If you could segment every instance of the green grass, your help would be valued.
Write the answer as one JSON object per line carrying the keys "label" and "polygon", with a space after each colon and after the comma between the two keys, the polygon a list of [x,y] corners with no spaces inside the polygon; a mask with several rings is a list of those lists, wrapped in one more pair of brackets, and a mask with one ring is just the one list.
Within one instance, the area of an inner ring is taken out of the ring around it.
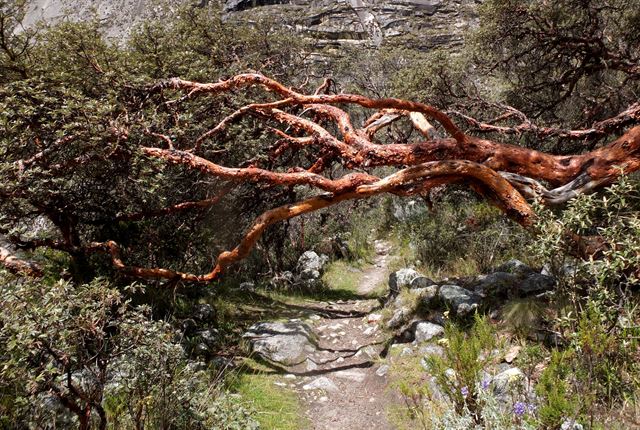
{"label": "green grass", "polygon": [[356,294],[359,285],[362,278],[363,273],[361,269],[352,266],[348,263],[342,260],[336,260],[327,264],[323,278],[324,283],[327,285],[327,288],[335,292],[345,291],[345,293]]}
{"label": "green grass", "polygon": [[364,298],[373,299],[380,297],[386,294],[387,290],[387,276],[369,293],[365,295],[358,293],[358,287],[361,283],[364,275],[363,267],[359,267],[352,262],[346,262],[342,260],[337,260],[328,264],[323,275],[323,281],[328,288],[318,296],[321,300],[323,294],[329,298],[349,300],[350,299],[360,299]]}
{"label": "green grass", "polygon": [[260,364],[252,363],[248,373],[236,373],[231,378],[231,389],[243,398],[255,412],[255,416],[263,430],[302,430],[308,427],[308,423],[303,413],[303,409],[294,392],[288,388],[275,385],[274,382],[280,381],[285,382],[286,380],[279,376],[260,372]]}

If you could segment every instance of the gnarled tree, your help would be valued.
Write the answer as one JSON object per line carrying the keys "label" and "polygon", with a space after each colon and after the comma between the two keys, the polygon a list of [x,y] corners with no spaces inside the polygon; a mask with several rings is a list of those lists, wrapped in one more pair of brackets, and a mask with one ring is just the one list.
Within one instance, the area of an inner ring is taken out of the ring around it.
{"label": "gnarled tree", "polygon": [[[121,257],[119,245],[114,241],[94,242],[84,245],[87,250],[101,250],[110,253],[115,267],[130,275],[143,278],[177,279],[194,282],[209,282],[217,279],[228,266],[246,257],[267,227],[275,223],[353,199],[360,199],[383,193],[410,195],[424,193],[436,185],[464,182],[491,201],[515,221],[525,226],[532,222],[533,212],[526,198],[539,197],[548,204],[563,203],[579,193],[589,192],[613,182],[620,174],[632,172],[640,168],[640,127],[632,128],[605,146],[583,154],[557,156],[534,150],[480,138],[465,133],[443,112],[426,104],[397,99],[376,99],[350,94],[323,94],[323,90],[330,87],[325,83],[312,95],[300,93],[260,74],[244,74],[216,83],[198,83],[175,78],[149,88],[150,93],[168,91],[185,94],[170,103],[179,103],[187,99],[222,96],[240,89],[257,86],[275,95],[276,100],[243,106],[202,134],[187,147],[176,144],[170,136],[153,132],[160,146],[143,146],[139,149],[148,157],[183,166],[232,183],[253,183],[271,186],[307,186],[319,193],[300,201],[268,210],[258,217],[235,248],[219,254],[211,271],[203,274],[186,273],[160,268],[144,268],[125,263]],[[293,166],[287,171],[268,170],[255,165],[240,168],[222,166],[203,156],[203,142],[216,138],[230,123],[245,115],[250,115],[281,126],[270,130],[280,138],[271,149],[271,157],[278,157],[284,150],[297,151],[307,147],[317,151],[317,161],[309,166]],[[427,139],[407,144],[381,144],[375,140],[376,131],[405,114]],[[564,133],[579,135],[591,132],[605,132],[606,124],[625,118],[640,120],[640,106],[635,104],[615,118],[595,124],[591,130],[572,130]],[[361,126],[355,126],[345,108],[352,105],[375,110]],[[396,172],[382,178],[363,171],[388,166],[399,168]],[[450,137],[432,139],[430,120],[436,122]],[[200,202],[188,202],[165,210],[179,210],[192,206],[215,204],[216,198]],[[325,173],[337,162],[345,173],[334,179]],[[127,130],[120,130],[120,134],[126,139]]]}

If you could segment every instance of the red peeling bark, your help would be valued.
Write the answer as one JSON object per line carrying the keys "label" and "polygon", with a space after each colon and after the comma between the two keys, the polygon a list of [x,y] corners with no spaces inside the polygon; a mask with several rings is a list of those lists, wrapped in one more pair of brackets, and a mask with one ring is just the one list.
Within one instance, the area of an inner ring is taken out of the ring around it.
{"label": "red peeling bark", "polygon": [[[200,171],[215,178],[234,183],[265,184],[271,186],[301,186],[325,192],[301,201],[266,211],[255,220],[236,247],[219,255],[210,271],[202,274],[185,273],[161,268],[147,268],[124,264],[118,244],[112,241],[89,244],[86,249],[109,253],[115,268],[133,277],[204,282],[215,281],[231,265],[246,257],[267,228],[275,223],[335,205],[346,200],[361,199],[384,193],[414,195],[422,193],[434,186],[454,182],[464,182],[482,194],[512,219],[525,226],[532,225],[533,213],[525,197],[538,196],[551,202],[564,202],[581,192],[588,192],[615,181],[619,174],[640,170],[640,127],[636,126],[605,146],[583,154],[560,156],[465,134],[447,114],[427,104],[392,98],[377,99],[351,94],[302,94],[260,74],[242,74],[217,83],[200,83],[173,78],[152,87],[151,91],[173,90],[186,93],[183,98],[221,95],[252,86],[261,87],[276,97],[275,101],[251,104],[240,108],[200,136],[189,150],[179,150],[167,136],[155,134],[168,148],[146,147],[140,148],[145,155]],[[240,168],[221,166],[200,154],[201,147],[246,114],[293,129],[297,134],[272,128],[272,132],[282,139],[272,150],[271,157],[277,157],[285,150],[318,149],[318,160],[305,170],[300,167],[284,172],[251,167]],[[405,144],[381,144],[373,140],[376,132],[403,116],[409,117],[422,136],[433,136],[437,132],[428,120],[434,120],[450,137]],[[635,104],[617,117],[594,124],[593,129],[563,131],[564,135],[572,137],[597,135],[610,132],[610,127],[637,124],[639,110]],[[343,106],[351,106],[378,110],[358,129]],[[331,163],[339,163],[343,169],[359,169],[334,180],[321,174]],[[506,127],[483,124],[469,118],[464,118],[482,131],[498,132],[506,135],[519,133]],[[361,171],[369,167],[399,167],[401,169],[383,179]],[[210,201],[188,202],[163,210],[168,212],[214,204]],[[316,116],[315,121],[285,110],[292,107],[303,107],[305,112],[312,111]],[[329,120],[339,131],[335,136],[320,121]],[[558,188],[549,190],[538,180]],[[542,136],[559,135],[546,131]],[[320,90],[329,88],[327,83]]]}

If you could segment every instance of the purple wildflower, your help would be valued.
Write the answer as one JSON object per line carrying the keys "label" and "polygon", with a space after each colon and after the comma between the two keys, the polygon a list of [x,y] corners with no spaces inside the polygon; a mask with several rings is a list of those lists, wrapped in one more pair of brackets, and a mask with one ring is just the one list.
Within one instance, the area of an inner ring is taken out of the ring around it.
{"label": "purple wildflower", "polygon": [[521,402],[516,402],[513,409],[514,413],[517,417],[522,417],[527,411],[527,406],[525,403]]}
{"label": "purple wildflower", "polygon": [[469,394],[469,390],[467,386],[463,386],[460,391],[463,396],[463,397],[467,397]]}
{"label": "purple wildflower", "polygon": [[490,383],[490,379],[486,378],[488,379],[484,379],[481,383],[481,387],[483,390],[487,390],[489,387]]}
{"label": "purple wildflower", "polygon": [[530,414],[534,414],[536,412],[537,408],[538,407],[534,404],[528,404],[527,407],[528,411]]}

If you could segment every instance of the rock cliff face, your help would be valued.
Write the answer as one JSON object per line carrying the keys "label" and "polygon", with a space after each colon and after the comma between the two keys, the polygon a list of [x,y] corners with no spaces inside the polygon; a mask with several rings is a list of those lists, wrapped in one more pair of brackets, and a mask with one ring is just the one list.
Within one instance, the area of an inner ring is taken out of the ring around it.
{"label": "rock cliff face", "polygon": [[[462,46],[464,29],[475,23],[477,4],[482,0],[343,0],[339,1],[321,0],[226,0],[219,5],[225,19],[253,22],[262,19],[268,19],[276,25],[286,26],[313,40],[317,49],[323,52],[337,50],[346,45],[385,46],[402,46],[424,51],[440,45],[451,48]],[[65,16],[78,20],[86,20],[96,16],[105,26],[108,36],[117,38],[125,37],[131,27],[146,17],[168,12],[157,6],[157,0],[31,0],[24,23],[27,27],[42,19],[53,21]],[[204,5],[208,0],[201,0],[199,6]]]}
{"label": "rock cliff face", "polygon": [[107,36],[115,38],[126,37],[130,29],[144,18],[152,16],[161,10],[152,6],[153,0],[27,0],[28,8],[22,24],[26,27],[32,26],[41,20],[55,22],[64,18],[79,21],[98,19],[104,26]]}
{"label": "rock cliff face", "polygon": [[297,31],[314,40],[318,48],[338,48],[345,45],[363,44],[371,46],[378,46],[385,44],[392,46],[405,46],[420,50],[428,50],[436,46],[456,47],[462,45],[464,29],[475,23],[476,17],[475,10],[479,2],[472,0],[393,0],[389,1],[371,0],[348,0],[340,1],[318,0],[229,0],[225,2],[223,11],[232,19],[254,20],[263,17],[276,19],[286,25],[293,26]]}

